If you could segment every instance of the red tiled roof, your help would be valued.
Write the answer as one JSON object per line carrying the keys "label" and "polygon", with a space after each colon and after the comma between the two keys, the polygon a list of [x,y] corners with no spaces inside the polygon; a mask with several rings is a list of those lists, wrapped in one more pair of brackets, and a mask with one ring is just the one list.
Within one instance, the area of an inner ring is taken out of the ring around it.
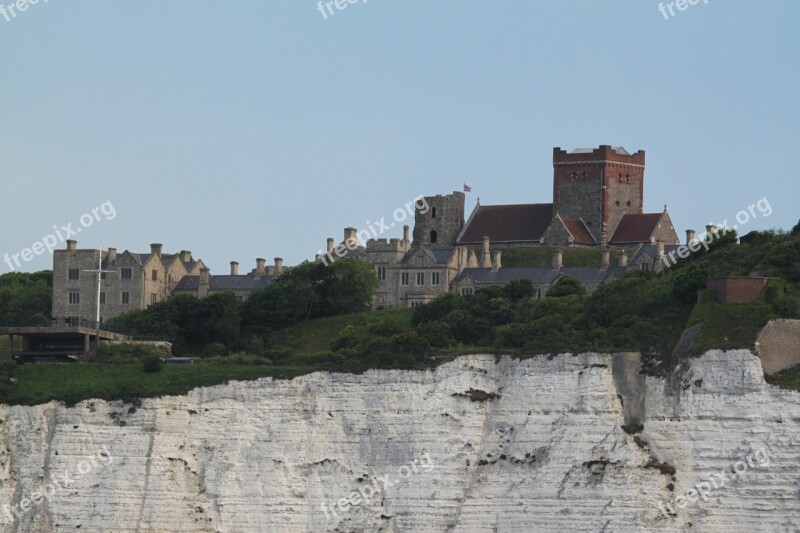
{"label": "red tiled roof", "polygon": [[627,214],[623,216],[610,240],[611,244],[634,243],[645,243],[650,242],[650,239],[663,213],[650,213],[648,214]]}
{"label": "red tiled roof", "polygon": [[482,205],[478,207],[459,240],[459,244],[472,243],[478,243],[482,241],[483,236],[489,236],[492,242],[530,242],[539,241],[553,218],[553,204],[518,204],[516,205]]}
{"label": "red tiled roof", "polygon": [[585,225],[582,220],[568,219],[562,219],[568,231],[572,234],[575,243],[580,244],[587,244],[592,245],[596,244],[596,240]]}

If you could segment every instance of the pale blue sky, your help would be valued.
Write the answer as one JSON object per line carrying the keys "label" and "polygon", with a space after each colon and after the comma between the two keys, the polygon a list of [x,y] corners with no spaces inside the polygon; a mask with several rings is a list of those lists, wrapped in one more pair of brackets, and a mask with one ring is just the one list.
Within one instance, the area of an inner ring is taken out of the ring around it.
{"label": "pale blue sky", "polygon": [[[42,0],[8,22],[0,16],[0,254],[19,252],[51,232],[53,225],[66,225],[105,201],[112,201],[117,218],[96,223],[78,236],[79,247],[110,246],[146,253],[151,242],[162,242],[170,253],[189,248],[219,275],[233,258],[249,270],[256,257],[284,257],[289,265],[313,256],[330,235],[340,241],[343,227],[386,216],[418,194],[448,193],[468,182],[467,214],[479,195],[482,203],[550,202],[552,193],[552,149],[609,144],[647,150],[645,210],[660,211],[667,203],[678,232],[735,217],[738,211],[766,196],[774,213],[747,223],[746,229],[791,228],[800,218],[798,169],[800,70],[798,66],[800,3],[794,0],[763,2],[708,0],[664,20],[655,1],[569,1],[372,0],[353,4],[324,20],[314,0],[114,1]],[[22,266],[27,271],[51,268],[51,257],[45,253]],[[400,228],[382,236],[400,237]]]}

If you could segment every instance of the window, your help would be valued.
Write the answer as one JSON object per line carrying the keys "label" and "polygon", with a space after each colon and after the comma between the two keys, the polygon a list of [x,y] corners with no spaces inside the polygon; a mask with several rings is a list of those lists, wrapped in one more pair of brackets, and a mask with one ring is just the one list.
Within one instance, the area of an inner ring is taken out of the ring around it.
{"label": "window", "polygon": [[132,269],[130,268],[122,268],[121,271],[121,279],[128,279],[126,280],[132,279]]}
{"label": "window", "polygon": [[78,280],[79,278],[79,269],[69,269],[68,274],[68,279],[71,280]]}
{"label": "window", "polygon": [[107,272],[101,272],[101,279],[104,280],[107,278]]}
{"label": "window", "polygon": [[101,305],[104,305],[106,302],[106,293],[101,291],[99,299]]}
{"label": "window", "polygon": [[615,204],[616,206],[620,206],[620,201],[618,200],[614,202],[616,203]]}
{"label": "window", "polygon": [[422,272],[420,272],[416,274],[416,284],[419,286],[424,285],[425,281],[425,274]]}
{"label": "window", "polygon": [[409,279],[410,277],[409,273],[405,272],[401,274],[401,285],[409,285]]}
{"label": "window", "polygon": [[627,204],[626,204],[629,208],[631,205],[631,201],[627,201]]}
{"label": "window", "polygon": [[631,180],[630,175],[626,175],[626,182],[629,183],[630,183]]}
{"label": "window", "polygon": [[536,289],[536,297],[537,299],[541,299],[542,295],[542,293],[541,289]]}
{"label": "window", "polygon": [[471,287],[463,287],[461,290],[461,294],[464,295],[472,295],[473,293],[473,288]]}
{"label": "window", "polygon": [[386,267],[384,266],[378,266],[377,269],[377,275],[379,280],[381,281],[385,281],[386,277]]}
{"label": "window", "polygon": [[432,207],[432,218],[436,218],[436,207]]}
{"label": "window", "polygon": [[158,294],[156,293],[151,293],[151,304],[155,304],[158,300]]}
{"label": "window", "polygon": [[621,184],[623,180],[622,174],[619,174],[618,179],[618,180]]}
{"label": "window", "polygon": [[69,291],[68,300],[70,305],[76,305],[80,304],[80,295],[79,291]]}
{"label": "window", "polygon": [[434,285],[439,285],[440,283],[440,273],[436,272],[435,272],[431,274],[431,284]]}
{"label": "window", "polygon": [[69,326],[77,327],[80,323],[80,317],[76,316],[69,316],[71,317],[66,317],[66,324]]}
{"label": "window", "polygon": [[129,292],[126,291],[121,293],[121,303],[124,304],[129,304]]}
{"label": "window", "polygon": [[152,281],[157,281],[158,279],[158,271],[156,270],[152,270]]}
{"label": "window", "polygon": [[438,239],[438,235],[436,231],[431,231],[430,234],[430,243],[433,244],[437,243]]}
{"label": "window", "polygon": [[582,176],[583,180],[586,180],[587,176],[587,172],[583,172]]}

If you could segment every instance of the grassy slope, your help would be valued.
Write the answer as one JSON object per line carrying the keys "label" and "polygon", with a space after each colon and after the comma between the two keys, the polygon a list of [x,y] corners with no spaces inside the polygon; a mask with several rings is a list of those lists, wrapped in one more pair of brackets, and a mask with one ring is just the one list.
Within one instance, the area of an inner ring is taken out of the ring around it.
{"label": "grassy slope", "polygon": [[[502,256],[502,263],[504,267],[552,267],[552,257],[557,248],[545,247],[521,247],[504,249]],[[568,267],[582,267],[601,266],[602,252],[596,249],[568,248],[563,250],[563,266]],[[611,252],[611,265],[618,265],[619,252]],[[627,250],[630,257],[634,250]]]}

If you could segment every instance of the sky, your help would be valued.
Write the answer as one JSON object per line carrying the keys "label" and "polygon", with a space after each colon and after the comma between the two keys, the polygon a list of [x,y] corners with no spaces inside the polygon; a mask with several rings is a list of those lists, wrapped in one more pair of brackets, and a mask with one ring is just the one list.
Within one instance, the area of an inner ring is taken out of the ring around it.
{"label": "sky", "polygon": [[138,1],[48,0],[8,13],[13,0],[0,0],[0,256],[0,272],[51,269],[49,248],[75,230],[79,248],[113,247],[148,253],[150,242],[164,243],[164,252],[190,250],[217,274],[225,274],[232,259],[249,271],[257,257],[283,257],[288,266],[313,257],[330,235],[340,242],[344,226],[363,228],[382,217],[398,225],[378,236],[389,239],[403,235],[395,211],[419,195],[446,194],[470,184],[466,212],[481,204],[551,202],[553,149],[608,145],[646,151],[645,212],[660,212],[666,204],[680,238],[687,227],[702,231],[707,223],[747,219],[738,232],[795,226],[800,216],[800,176],[794,162],[800,137],[799,1],[700,0],[681,11],[653,0],[426,0],[367,0],[328,9],[314,0]]}

